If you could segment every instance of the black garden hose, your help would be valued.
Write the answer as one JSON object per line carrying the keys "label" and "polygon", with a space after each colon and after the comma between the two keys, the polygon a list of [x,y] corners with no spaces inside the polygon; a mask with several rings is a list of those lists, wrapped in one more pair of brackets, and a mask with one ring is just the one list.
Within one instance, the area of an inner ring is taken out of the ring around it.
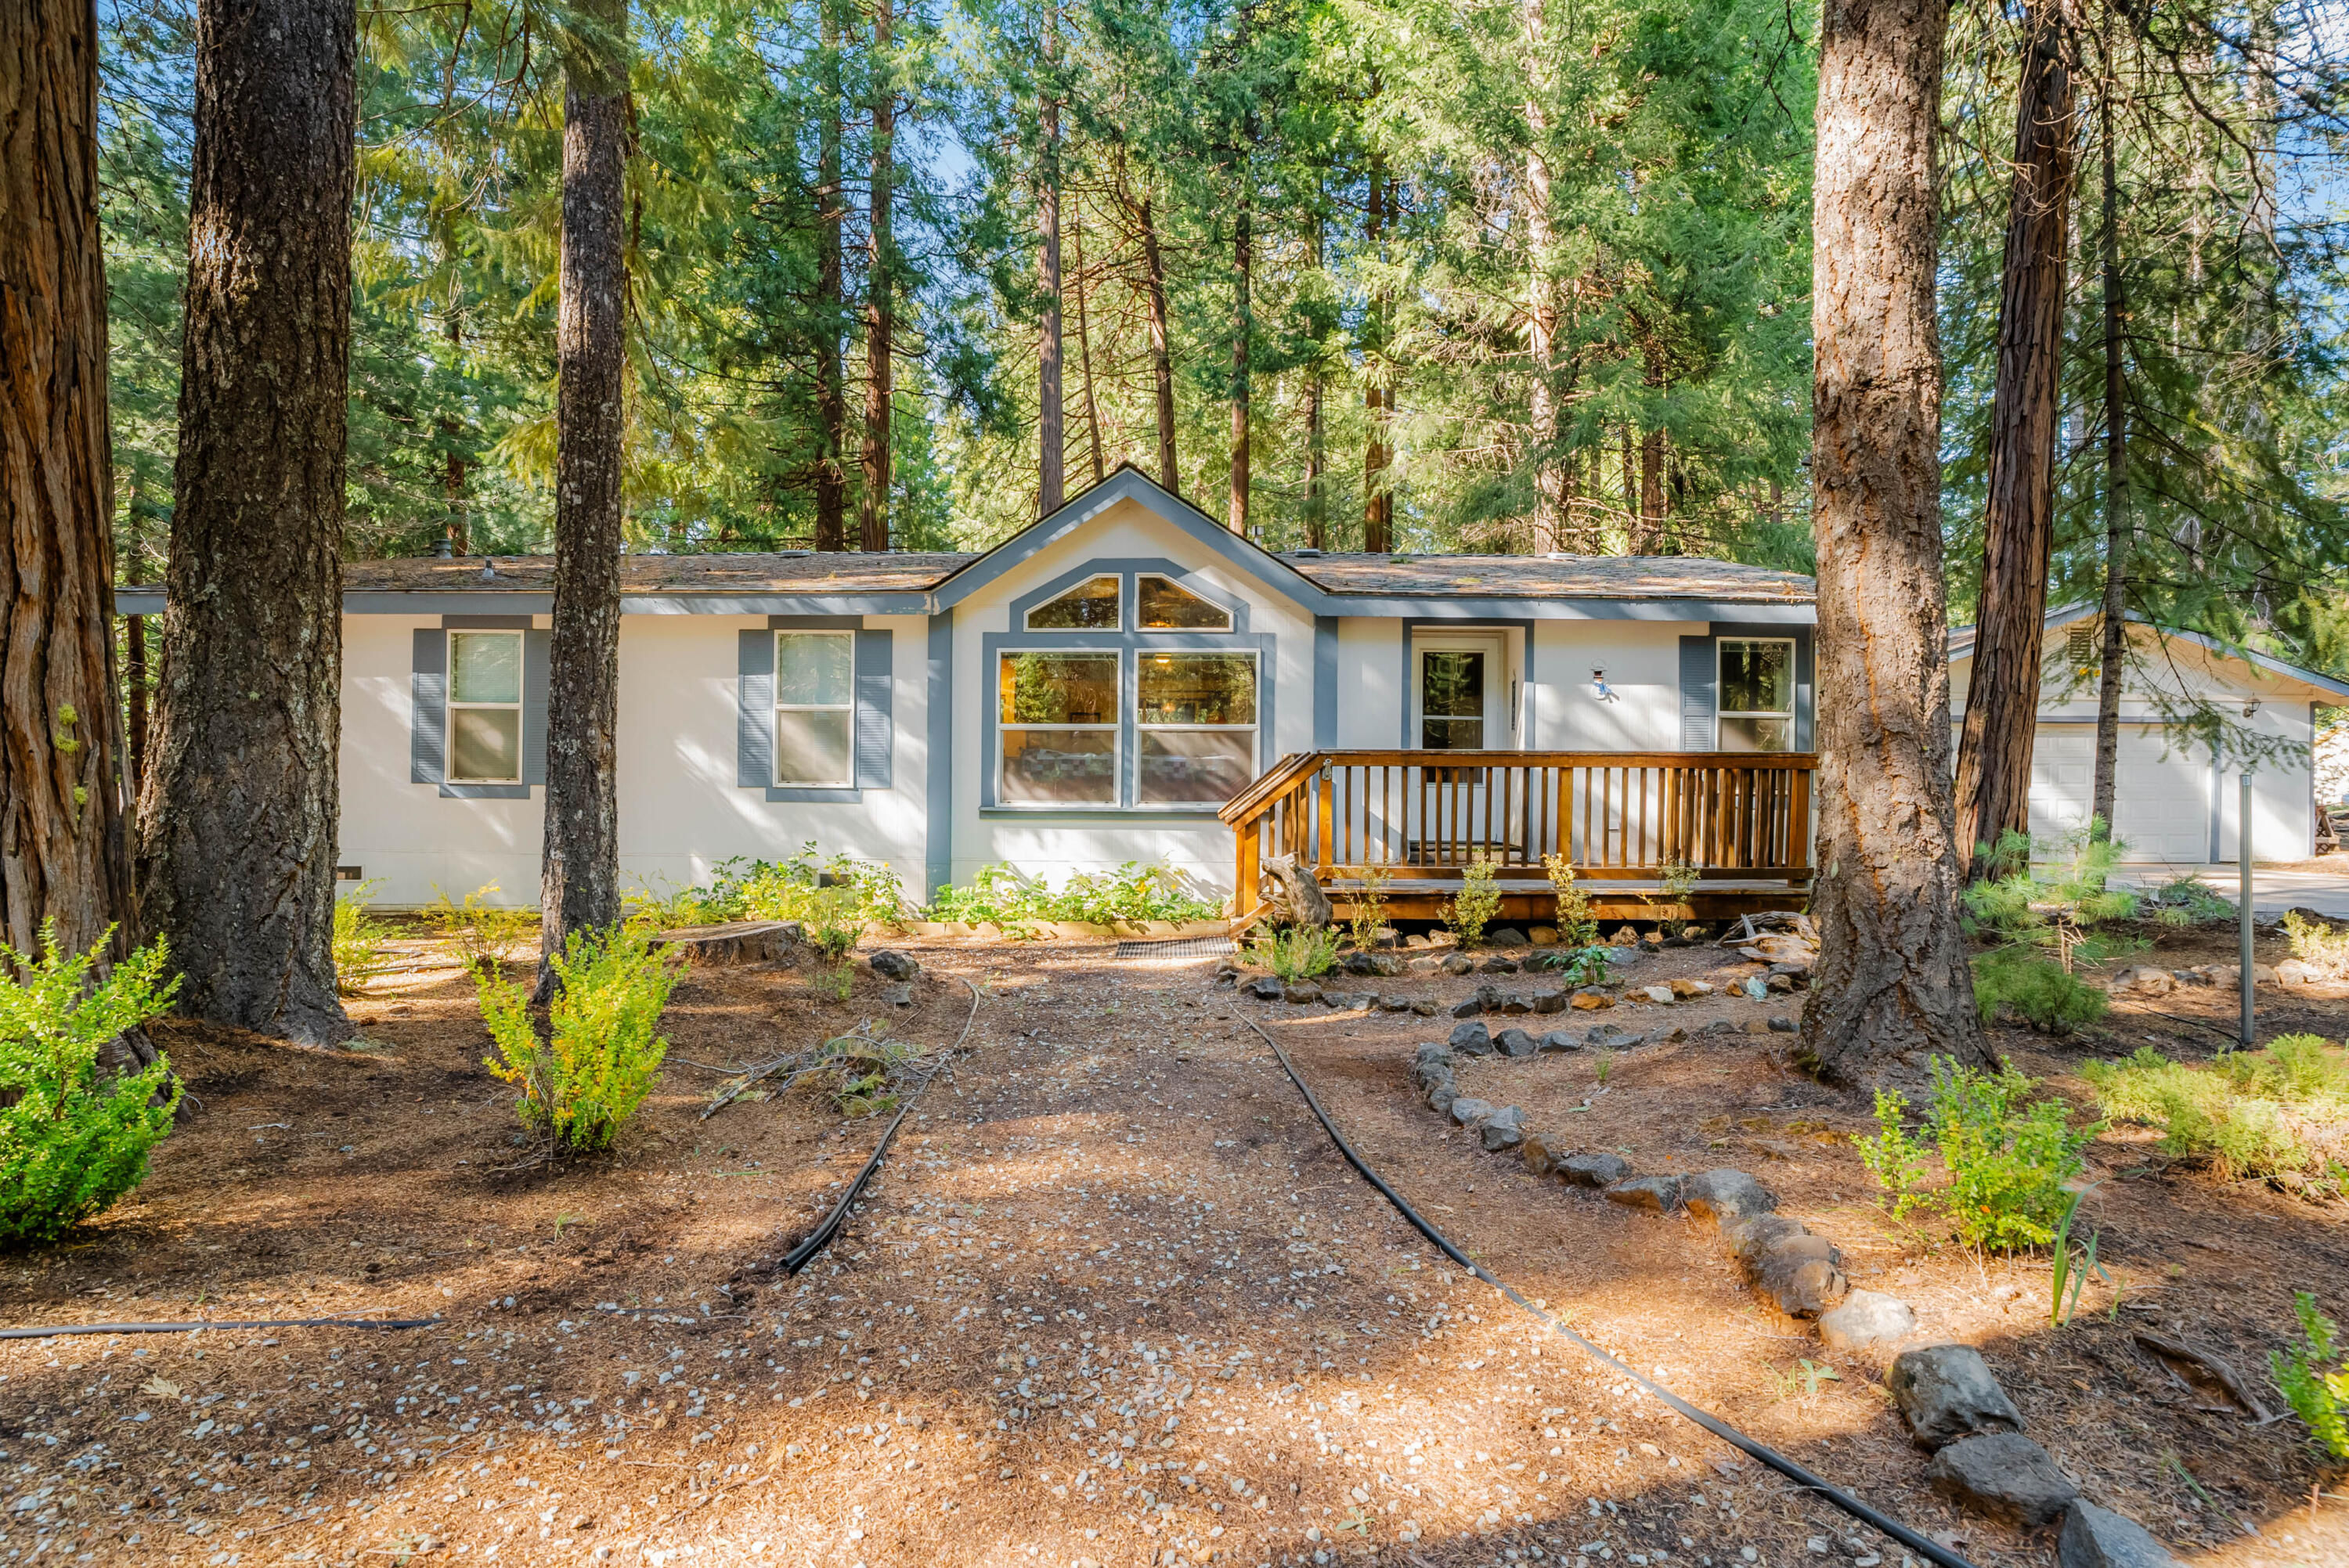
{"label": "black garden hose", "polygon": [[335,1326],[383,1330],[393,1330],[436,1327],[447,1321],[441,1318],[381,1320],[353,1317],[325,1317],[285,1320],[202,1320],[175,1323],[111,1323],[0,1329],[0,1340],[39,1338],[66,1336],[189,1333],[209,1330],[239,1331],[279,1328]]}
{"label": "black garden hose", "polygon": [[1967,1559],[1888,1516],[1774,1449],[1748,1437],[1642,1375],[1524,1296],[1464,1253],[1417,1212],[1364,1161],[1336,1127],[1277,1040],[1252,1019],[1242,1019],[1264,1039],[1324,1130],[1350,1165],[1423,1237],[1469,1274],[1489,1285],[1604,1366],[1619,1372],[1692,1422],[1941,1568],[1973,1568]]}

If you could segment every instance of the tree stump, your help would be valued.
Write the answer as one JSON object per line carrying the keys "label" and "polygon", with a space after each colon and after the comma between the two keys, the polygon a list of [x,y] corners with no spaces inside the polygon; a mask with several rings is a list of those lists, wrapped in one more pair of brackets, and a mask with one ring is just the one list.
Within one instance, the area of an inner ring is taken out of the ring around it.
{"label": "tree stump", "polygon": [[1293,853],[1270,857],[1265,863],[1267,872],[1276,880],[1288,924],[1324,929],[1332,923],[1334,908],[1311,872],[1301,865]]}

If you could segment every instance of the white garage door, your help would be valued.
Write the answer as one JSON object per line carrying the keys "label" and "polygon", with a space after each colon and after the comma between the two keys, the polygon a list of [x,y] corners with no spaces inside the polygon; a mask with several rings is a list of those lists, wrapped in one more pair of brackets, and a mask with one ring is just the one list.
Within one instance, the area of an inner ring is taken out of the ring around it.
{"label": "white garage door", "polygon": [[[2209,763],[2183,748],[2165,748],[2165,731],[2160,727],[2133,726],[2123,728],[2119,740],[2116,782],[2115,832],[2125,842],[2127,860],[2197,866],[2207,859],[2209,830]],[[2095,739],[2092,727],[2043,727],[2035,742],[2030,806],[2031,830],[2035,841],[2052,850],[2085,827],[2093,797]]]}

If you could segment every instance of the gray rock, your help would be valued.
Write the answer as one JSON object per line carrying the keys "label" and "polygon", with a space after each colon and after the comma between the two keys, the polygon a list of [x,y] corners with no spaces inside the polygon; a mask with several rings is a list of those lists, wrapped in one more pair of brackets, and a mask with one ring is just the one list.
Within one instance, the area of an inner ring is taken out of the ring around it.
{"label": "gray rock", "polygon": [[1507,1016],[1519,1016],[1532,1013],[1534,1009],[1532,1002],[1522,994],[1513,992],[1501,995],[1490,1010]]}
{"label": "gray rock", "polygon": [[1681,1200],[1693,1215],[1719,1226],[1775,1211],[1776,1199],[1748,1173],[1730,1169],[1716,1169],[1683,1181]]}
{"label": "gray rock", "polygon": [[1675,1025],[1649,1034],[1643,1037],[1649,1043],[1661,1044],[1683,1041],[1689,1037],[1688,1031],[1682,1026]]}
{"label": "gray rock", "polygon": [[1441,1115],[1448,1115],[1458,1096],[1457,1088],[1448,1077],[1429,1092],[1428,1100],[1430,1108]]}
{"label": "gray rock", "polygon": [[1456,1123],[1463,1126],[1473,1126],[1493,1114],[1499,1109],[1480,1099],[1464,1096],[1453,1099],[1449,1113]]}
{"label": "gray rock", "polygon": [[1555,1015],[1568,1010],[1570,1004],[1570,993],[1561,988],[1535,994],[1531,1000],[1531,1011],[1539,1015]]}
{"label": "gray rock", "polygon": [[1602,1192],[1608,1201],[1630,1207],[1669,1213],[1680,1207],[1682,1179],[1669,1176],[1651,1176],[1620,1180],[1607,1186]]}
{"label": "gray rock", "polygon": [[1366,951],[1358,949],[1347,952],[1339,962],[1338,967],[1346,973],[1360,975],[1366,975],[1371,972],[1369,966],[1371,954]]}
{"label": "gray rock", "polygon": [[1480,1056],[1491,1054],[1494,1048],[1489,1028],[1481,1021],[1471,1021],[1456,1026],[1449,1037],[1448,1045],[1454,1051]]}
{"label": "gray rock", "polygon": [[1906,1303],[1888,1294],[1864,1290],[1851,1290],[1841,1305],[1820,1315],[1818,1323],[1822,1343],[1830,1350],[1850,1352],[1884,1345],[1896,1345],[1915,1332],[1916,1321],[1913,1310]]}
{"label": "gray rock", "polygon": [[1530,940],[1525,932],[1515,927],[1504,926],[1490,930],[1486,934],[1486,942],[1493,946],[1502,948],[1523,948],[1530,945]]}
{"label": "gray rock", "polygon": [[1909,1350],[1894,1358],[1887,1385],[1920,1445],[1936,1449],[1964,1437],[2021,1431],[2023,1420],[1976,1349],[1963,1345],[1941,1345]]}
{"label": "gray rock", "polygon": [[1795,989],[1795,978],[1792,974],[1775,968],[1763,977],[1767,990],[1774,994],[1789,994]]}
{"label": "gray rock", "polygon": [[1260,976],[1250,982],[1243,988],[1246,995],[1257,999],[1271,1001],[1280,1000],[1284,993],[1283,982],[1274,975]]}
{"label": "gray rock", "polygon": [[1763,977],[1757,975],[1749,977],[1734,987],[1750,999],[1758,1000],[1765,999],[1768,995],[1768,988]]}
{"label": "gray rock", "polygon": [[882,989],[882,999],[888,1005],[896,1007],[910,1007],[914,1006],[913,987],[909,982],[896,982],[884,985]]}
{"label": "gray rock", "polygon": [[1393,977],[1401,975],[1404,971],[1402,959],[1394,953],[1381,951],[1367,954],[1364,967],[1360,972],[1374,977]]}
{"label": "gray rock", "polygon": [[1448,1062],[1452,1059],[1452,1047],[1442,1042],[1429,1041],[1419,1044],[1415,1048],[1413,1060],[1417,1062],[1434,1060]]}
{"label": "gray rock", "polygon": [[1410,1003],[1409,1009],[1414,1016],[1428,1017],[1435,1016],[1440,1010],[1438,1003],[1431,998],[1420,998]]}
{"label": "gray rock", "polygon": [[1773,1016],[1767,1019],[1767,1027],[1771,1032],[1792,1034],[1798,1032],[1799,1026],[1795,1019],[1785,1016]]}
{"label": "gray rock", "polygon": [[1960,1439],[1942,1448],[1927,1467],[1927,1480],[1935,1491],[2004,1522],[2029,1528],[2044,1527],[2055,1522],[2077,1498],[2077,1490],[2042,1447],[2017,1432],[1998,1432]]}
{"label": "gray rock", "polygon": [[1485,1003],[1481,995],[1473,995],[1454,1005],[1449,1011],[1452,1016],[1462,1018],[1473,1018],[1485,1011]]}
{"label": "gray rock", "polygon": [[1714,1037],[1737,1034],[1741,1031],[1736,1024],[1727,1019],[1714,1019],[1702,1026],[1693,1032],[1700,1037]]}
{"label": "gray rock", "polygon": [[1474,961],[1464,954],[1454,952],[1445,956],[1440,966],[1444,973],[1456,975],[1470,973],[1474,967]]}
{"label": "gray rock", "polygon": [[1790,1218],[1774,1213],[1723,1226],[1721,1234],[1741,1263],[1754,1264],[1771,1246],[1786,1238],[1809,1235],[1808,1227]]}
{"label": "gray rock", "polygon": [[1570,1052],[1581,1049],[1581,1044],[1569,1030],[1559,1029],[1547,1032],[1539,1038],[1538,1050],[1543,1053]]}
{"label": "gray rock", "polygon": [[1495,954],[1488,957],[1478,968],[1480,973],[1490,974],[1515,974],[1519,972],[1519,964],[1516,959],[1499,954]]}
{"label": "gray rock", "polygon": [[2065,1511],[2057,1545],[2058,1568],[2177,1568],[2176,1561],[2159,1541],[2131,1519],[2075,1498]]}
{"label": "gray rock", "polygon": [[1556,1170],[1568,1184],[1602,1190],[1628,1176],[1630,1168],[1627,1161],[1613,1153],[1599,1152],[1570,1155],[1556,1162]]}
{"label": "gray rock", "polygon": [[1454,1070],[1449,1061],[1431,1061],[1415,1065],[1413,1071],[1413,1080],[1423,1095],[1432,1094],[1438,1085],[1453,1084],[1455,1080]]}
{"label": "gray rock", "polygon": [[1381,1011],[1400,1013],[1412,1011],[1414,998],[1400,994],[1381,994],[1376,999],[1376,1006]]}
{"label": "gray rock", "polygon": [[1283,998],[1292,1004],[1301,1004],[1326,1000],[1323,989],[1318,983],[1308,980],[1288,982],[1283,988]]}
{"label": "gray rock", "polygon": [[1500,1151],[1518,1146],[1524,1140],[1521,1109],[1511,1105],[1494,1113],[1484,1121],[1479,1130],[1484,1149],[1488,1151]]}
{"label": "gray rock", "polygon": [[1430,954],[1416,954],[1404,962],[1407,972],[1415,975],[1433,975],[1442,971],[1443,961]]}
{"label": "gray rock", "polygon": [[1764,1249],[1752,1264],[1756,1292],[1788,1316],[1801,1319],[1815,1318],[1839,1304],[1848,1293],[1848,1282],[1840,1270],[1838,1254],[1827,1239],[1806,1233],[1783,1237]]}
{"label": "gray rock", "polygon": [[918,963],[909,955],[895,950],[879,950],[871,954],[867,962],[874,972],[890,980],[910,982],[921,972]]}
{"label": "gray rock", "polygon": [[1535,1037],[1523,1028],[1512,1027],[1504,1030],[1495,1037],[1495,1045],[1502,1055],[1513,1057],[1529,1057],[1537,1053],[1538,1047]]}

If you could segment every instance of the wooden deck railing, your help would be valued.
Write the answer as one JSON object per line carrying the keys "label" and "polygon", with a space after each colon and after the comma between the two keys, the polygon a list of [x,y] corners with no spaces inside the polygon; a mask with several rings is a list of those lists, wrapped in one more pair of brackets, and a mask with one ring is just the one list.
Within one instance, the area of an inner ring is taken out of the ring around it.
{"label": "wooden deck railing", "polygon": [[1256,901],[1264,861],[1291,853],[1326,882],[1355,881],[1374,870],[1402,884],[1414,879],[1454,879],[1477,857],[1495,861],[1503,878],[1538,879],[1546,854],[1565,853],[1585,881],[1619,882],[1661,882],[1670,867],[1691,867],[1698,879],[1805,885],[1810,882],[1812,754],[1349,750],[1291,754],[1227,803],[1219,814],[1237,832],[1237,910],[1245,915]]}

